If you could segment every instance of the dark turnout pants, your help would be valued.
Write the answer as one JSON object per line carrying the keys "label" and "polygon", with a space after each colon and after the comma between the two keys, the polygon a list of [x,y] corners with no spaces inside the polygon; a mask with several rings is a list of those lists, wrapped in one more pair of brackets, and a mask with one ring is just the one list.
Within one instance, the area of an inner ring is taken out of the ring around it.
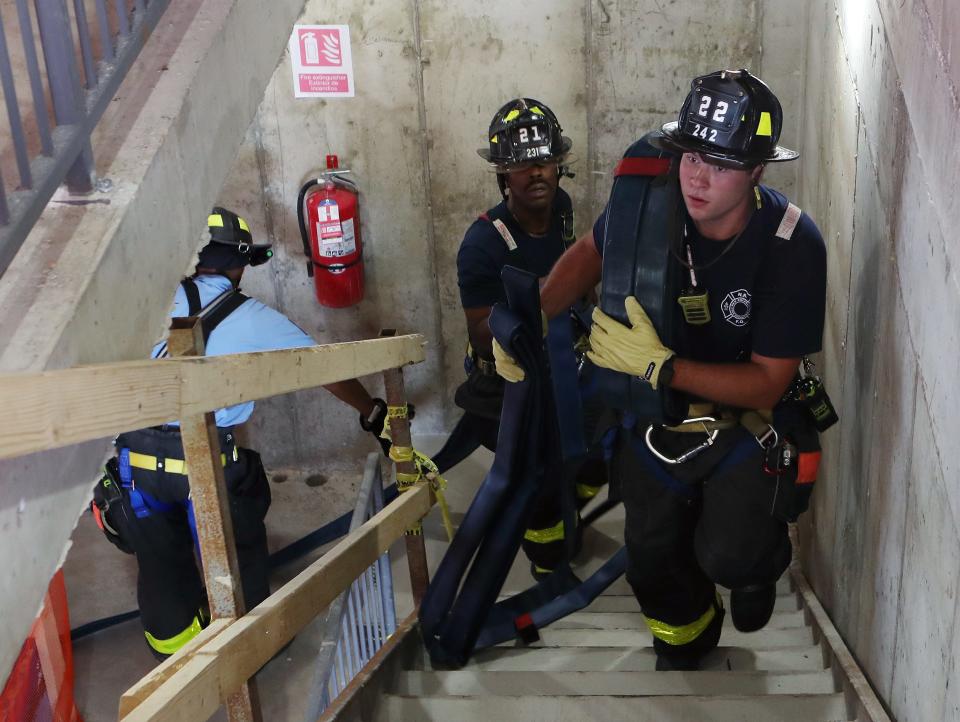
{"label": "dark turnout pants", "polygon": [[[714,446],[684,464],[672,465],[661,462],[648,451],[642,436],[645,428],[622,432],[614,459],[615,474],[621,481],[626,516],[625,535],[628,557],[626,575],[654,636],[654,646],[659,654],[705,652],[717,644],[719,625],[707,632],[717,604],[715,583],[730,588],[775,582],[790,563],[791,549],[786,524],[770,515],[776,486],[775,478],[763,472],[761,448],[743,428],[721,431]],[[703,434],[660,431],[652,439],[659,452],[672,458],[705,440]]]}
{"label": "dark turnout pants", "polygon": [[[188,641],[207,623],[206,598],[188,515],[189,484],[186,475],[132,468],[135,486],[160,502],[138,517],[131,503],[129,492],[125,492],[122,510],[110,508],[109,522],[136,555],[139,567],[137,589],[142,623],[150,646],[159,656],[171,654]],[[269,596],[267,540],[264,519],[270,504],[270,490],[259,454],[249,449],[237,449],[234,461],[232,436],[220,440],[227,462],[224,469],[245,603],[248,611]],[[126,446],[137,453],[160,458],[184,459],[179,434],[147,429],[120,436],[117,449]]]}

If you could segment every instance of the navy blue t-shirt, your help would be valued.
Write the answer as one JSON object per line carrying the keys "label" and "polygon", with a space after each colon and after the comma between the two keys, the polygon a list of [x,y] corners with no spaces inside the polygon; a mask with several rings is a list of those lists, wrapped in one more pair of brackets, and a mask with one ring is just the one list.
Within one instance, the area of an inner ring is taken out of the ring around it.
{"label": "navy blue t-shirt", "polygon": [[[568,193],[558,188],[553,205],[553,214],[549,231],[542,236],[532,236],[524,231],[509,212],[504,201],[488,211],[484,216],[475,220],[468,229],[461,244],[457,258],[458,283],[463,308],[478,308],[487,307],[506,300],[500,275],[505,265],[515,266],[541,277],[546,276],[572,239],[572,206]],[[494,218],[502,221],[517,245],[516,250],[510,250],[506,241],[493,224]],[[565,228],[570,237],[564,239]]]}
{"label": "navy blue t-shirt", "polygon": [[[696,271],[698,288],[707,289],[711,321],[702,327],[684,324],[680,342],[675,350],[679,356],[707,362],[727,362],[748,360],[751,352],[773,358],[792,358],[814,353],[821,349],[826,296],[826,248],[820,233],[813,220],[803,212],[789,240],[775,236],[788,205],[787,199],[780,192],[760,185],[762,206],[752,216],[747,227],[727,253],[712,266]],[[728,242],[702,238],[688,219],[686,241],[690,244],[695,268],[707,265],[723,252]],[[594,223],[594,237],[598,252],[602,255],[606,221],[605,209]],[[690,272],[684,267],[682,275],[684,285],[689,285]]]}

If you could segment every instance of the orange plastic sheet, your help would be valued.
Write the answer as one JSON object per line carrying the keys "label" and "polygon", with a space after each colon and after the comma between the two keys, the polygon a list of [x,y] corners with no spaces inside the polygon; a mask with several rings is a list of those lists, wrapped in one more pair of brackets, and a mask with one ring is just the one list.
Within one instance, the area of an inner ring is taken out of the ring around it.
{"label": "orange plastic sheet", "polygon": [[51,582],[40,614],[36,620],[0,695],[0,719],[21,722],[82,722],[74,702],[74,675],[67,596],[62,571],[58,571]]}

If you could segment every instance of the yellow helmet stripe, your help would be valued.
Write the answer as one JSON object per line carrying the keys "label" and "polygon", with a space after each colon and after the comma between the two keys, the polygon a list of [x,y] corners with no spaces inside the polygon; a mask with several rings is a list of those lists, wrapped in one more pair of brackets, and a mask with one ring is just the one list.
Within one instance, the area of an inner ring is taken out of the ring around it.
{"label": "yellow helmet stripe", "polygon": [[756,134],[756,136],[761,136],[772,137],[772,129],[771,116],[769,112],[765,111],[761,113]]}
{"label": "yellow helmet stripe", "polygon": [[[207,223],[208,227],[224,227],[224,223],[223,216],[219,214],[213,214],[208,216]],[[245,231],[250,232],[248,224],[243,218],[238,216],[238,221],[240,229]]]}

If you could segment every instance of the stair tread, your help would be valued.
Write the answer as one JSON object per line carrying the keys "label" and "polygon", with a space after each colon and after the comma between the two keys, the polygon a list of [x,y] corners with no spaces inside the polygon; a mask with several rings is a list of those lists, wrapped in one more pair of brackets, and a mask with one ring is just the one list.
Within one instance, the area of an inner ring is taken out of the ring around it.
{"label": "stair tread", "polygon": [[[638,648],[583,647],[560,648],[541,647],[493,648],[479,652],[472,657],[467,669],[494,671],[649,671],[654,669],[656,657],[652,647]],[[821,648],[815,644],[771,649],[746,649],[741,647],[721,646],[709,653],[702,661],[702,669],[707,670],[815,671],[824,669]],[[424,652],[423,667],[430,669],[429,660]]]}
{"label": "stair tread", "polygon": [[742,722],[746,720],[763,720],[767,722],[828,722],[849,720],[843,695],[839,693],[819,695],[696,696],[625,697],[621,696],[568,696],[560,697],[538,696],[504,697],[413,697],[397,695],[385,695],[380,699],[375,720],[456,720],[460,722],[499,720],[549,720],[553,722],[581,722],[586,719],[639,722],[701,722],[708,719],[712,722]]}
{"label": "stair tread", "polygon": [[[638,602],[632,594],[615,595],[611,594],[601,596],[594,600],[584,611],[605,612],[635,612],[639,610]],[[794,593],[780,595],[776,598],[774,612],[796,612],[800,610],[800,605]],[[725,606],[729,609],[729,595],[721,593]]]}
{"label": "stair tread", "polygon": [[[621,596],[632,596],[632,590],[625,578],[621,576],[612,583],[604,593],[604,595]],[[789,596],[793,597],[795,593],[791,589],[789,578],[784,576],[777,582],[776,587],[778,596]],[[502,592],[502,596],[511,596],[523,591],[534,583],[531,577],[523,581],[527,586],[520,588],[516,588],[511,584]],[[718,586],[718,590],[724,599],[729,599],[729,590]]]}
{"label": "stair tread", "polygon": [[497,696],[673,696],[807,694],[830,694],[836,691],[832,674],[829,670],[799,672],[739,671],[653,672],[485,671],[467,669],[457,671],[410,671],[399,674],[390,693],[423,697],[492,695]]}
{"label": "stair tread", "polygon": [[[571,614],[548,625],[554,629],[647,629],[645,618],[636,607],[634,611],[603,612],[591,610]],[[806,627],[802,612],[798,611],[775,612],[764,629],[792,629]],[[724,621],[724,627],[732,627],[732,620],[727,616]]]}
{"label": "stair tread", "polygon": [[[540,630],[540,641],[530,646],[547,647],[576,647],[580,646],[601,647],[652,647],[652,637],[647,629],[559,629],[547,627]],[[812,630],[806,627],[791,629],[766,629],[752,633],[744,633],[731,629],[724,629],[720,640],[727,646],[742,647],[750,649],[765,649],[789,646],[809,645],[813,643]],[[509,646],[516,643],[512,641],[503,644]]]}

